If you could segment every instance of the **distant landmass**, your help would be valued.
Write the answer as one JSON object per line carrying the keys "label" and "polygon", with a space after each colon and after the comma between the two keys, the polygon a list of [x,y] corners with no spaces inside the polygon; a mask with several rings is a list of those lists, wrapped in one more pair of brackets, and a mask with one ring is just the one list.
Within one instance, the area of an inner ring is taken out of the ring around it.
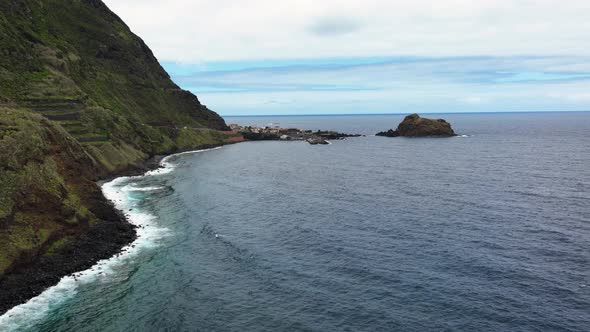
{"label": "distant landmass", "polygon": [[445,119],[433,119],[423,118],[416,114],[412,114],[405,117],[403,121],[398,126],[396,130],[391,129],[387,131],[377,133],[376,136],[395,137],[403,136],[408,137],[451,137],[456,135],[451,126]]}

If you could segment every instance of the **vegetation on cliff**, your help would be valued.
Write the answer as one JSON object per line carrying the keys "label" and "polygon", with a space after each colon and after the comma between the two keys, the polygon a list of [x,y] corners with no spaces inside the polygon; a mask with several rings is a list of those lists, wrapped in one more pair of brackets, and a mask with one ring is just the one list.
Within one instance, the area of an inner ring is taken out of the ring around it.
{"label": "vegetation on cliff", "polygon": [[[135,167],[151,156],[222,143],[225,137],[221,130],[228,129],[223,119],[200,103],[197,97],[174,84],[144,42],[130,31],[126,25],[99,0],[7,0],[0,2],[0,284],[21,267],[63,252],[68,245],[86,237],[106,222],[118,218],[112,207],[105,203],[96,180]],[[129,228],[122,227],[122,235],[129,240]],[[115,233],[118,226],[112,230],[113,242],[117,242]]]}
{"label": "vegetation on cliff", "polygon": [[89,266],[97,260],[107,258],[134,238],[135,232],[132,226],[124,222],[122,218],[102,196],[99,186],[92,180],[106,172],[92,158],[80,143],[70,135],[58,124],[40,115],[27,111],[12,109],[0,109],[0,313],[12,306],[28,299],[59,280],[62,275],[74,272]]}
{"label": "vegetation on cliff", "polygon": [[0,274],[9,268],[12,262],[26,255],[32,256],[36,248],[44,247],[59,233],[63,233],[68,229],[83,224],[90,225],[96,221],[95,216],[83,205],[76,189],[79,184],[72,181],[75,177],[68,177],[71,168],[77,164],[82,176],[91,174],[93,170],[90,158],[79,144],[65,133],[63,129],[38,115],[20,111],[3,109],[0,121],[0,241],[2,247],[0,254]]}
{"label": "vegetation on cliff", "polygon": [[177,148],[177,137],[180,126],[202,131],[204,129],[226,129],[224,121],[215,113],[209,110],[191,93],[183,90],[173,83],[144,42],[132,33],[126,25],[99,0],[10,0],[0,3],[0,100],[7,106],[16,106],[32,110],[60,123],[68,132],[86,146],[92,146],[88,152],[110,170],[123,168],[134,161],[144,159],[146,155],[167,152]]}

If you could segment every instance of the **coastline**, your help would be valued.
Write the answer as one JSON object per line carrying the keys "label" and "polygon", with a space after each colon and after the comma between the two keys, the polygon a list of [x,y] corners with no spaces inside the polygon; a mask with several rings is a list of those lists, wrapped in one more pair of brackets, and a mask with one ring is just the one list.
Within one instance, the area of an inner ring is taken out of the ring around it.
{"label": "coastline", "polygon": [[15,309],[30,304],[36,308],[39,304],[33,302],[54,288],[59,288],[62,281],[66,280],[66,284],[73,283],[68,278],[77,279],[79,275],[92,270],[96,266],[107,264],[109,260],[116,258],[127,251],[139,238],[138,234],[141,230],[142,223],[132,222],[128,213],[105,195],[104,186],[120,179],[145,176],[156,173],[161,169],[166,169],[166,159],[179,155],[207,151],[229,145],[251,141],[249,140],[241,141],[228,141],[218,144],[204,144],[192,149],[176,151],[165,154],[154,155],[134,165],[99,178],[95,183],[101,188],[101,195],[94,196],[93,203],[98,207],[102,222],[91,227],[79,237],[52,255],[40,257],[28,264],[19,266],[0,280],[0,315],[0,327],[5,319],[14,315]]}
{"label": "coastline", "polygon": [[26,316],[21,317],[18,311],[29,312],[37,311],[53,292],[63,292],[63,287],[74,287],[78,279],[128,252],[141,237],[143,222],[132,220],[131,215],[127,214],[113,200],[105,195],[104,186],[127,178],[144,176],[157,173],[159,169],[165,169],[165,159],[181,154],[202,152],[238,142],[229,142],[221,144],[206,144],[190,149],[152,156],[133,166],[110,174],[97,180],[96,184],[100,187],[101,196],[93,197],[93,203],[100,212],[101,222],[91,227],[87,231],[53,255],[40,257],[30,264],[19,266],[1,279],[0,300],[0,326],[4,326],[6,321],[15,319],[16,316],[26,320]]}

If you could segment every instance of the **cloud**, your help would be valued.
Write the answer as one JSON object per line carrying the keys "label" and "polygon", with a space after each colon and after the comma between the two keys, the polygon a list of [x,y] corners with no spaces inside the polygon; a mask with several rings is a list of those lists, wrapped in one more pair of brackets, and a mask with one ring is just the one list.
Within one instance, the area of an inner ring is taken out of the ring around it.
{"label": "cloud", "polygon": [[354,32],[360,29],[361,26],[359,22],[355,21],[354,19],[342,17],[323,17],[314,21],[312,25],[308,29],[310,32],[319,36],[335,36],[353,33]]}
{"label": "cloud", "polygon": [[572,110],[589,109],[588,88],[590,81],[590,50],[587,46],[590,35],[590,0],[567,0],[557,4],[556,0],[284,0],[104,0],[152,49],[178,84],[196,93],[211,108],[224,114],[433,112],[464,111]]}
{"label": "cloud", "polygon": [[[414,56],[458,56],[481,55],[507,56],[520,55],[590,55],[587,45],[590,38],[590,0],[569,0],[558,3],[554,0],[412,0],[251,0],[247,1],[233,0],[104,0],[107,4],[128,23],[132,30],[145,39],[160,60],[194,63],[224,60],[275,59],[293,58],[304,59],[337,57]],[[318,38],[318,36],[337,36],[340,38]]]}

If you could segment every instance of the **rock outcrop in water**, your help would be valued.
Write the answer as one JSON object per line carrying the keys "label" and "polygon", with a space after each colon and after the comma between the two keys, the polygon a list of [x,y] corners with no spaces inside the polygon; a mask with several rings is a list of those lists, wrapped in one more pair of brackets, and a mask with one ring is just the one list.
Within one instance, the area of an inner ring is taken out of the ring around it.
{"label": "rock outcrop in water", "polygon": [[445,119],[429,119],[420,117],[418,114],[412,114],[405,117],[403,121],[398,126],[396,130],[391,129],[387,131],[377,133],[376,136],[395,137],[403,136],[408,137],[451,137],[456,135],[451,126]]}

